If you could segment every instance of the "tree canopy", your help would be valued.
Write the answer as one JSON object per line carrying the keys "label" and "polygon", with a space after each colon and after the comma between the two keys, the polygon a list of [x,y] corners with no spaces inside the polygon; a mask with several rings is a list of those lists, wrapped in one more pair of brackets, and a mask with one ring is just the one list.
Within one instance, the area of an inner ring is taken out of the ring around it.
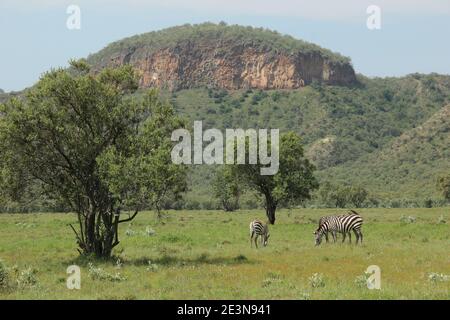
{"label": "tree canopy", "polygon": [[[78,214],[78,228],[73,227],[81,253],[107,257],[118,243],[118,225],[134,218],[140,210],[150,206],[157,206],[163,197],[169,193],[177,194],[185,189],[185,167],[173,164],[170,160],[171,141],[170,136],[171,131],[184,126],[184,122],[175,115],[171,106],[159,100],[156,92],[150,91],[138,100],[132,96],[138,87],[136,74],[129,65],[114,69],[106,69],[94,75],[84,61],[72,61],[70,70],[59,69],[46,73],[34,87],[21,99],[13,99],[1,106],[0,129],[0,162],[1,166],[0,183],[3,196],[19,198],[36,181],[42,185],[42,192],[48,196],[60,200]],[[124,210],[132,210],[133,214],[125,219],[122,214]]]}
{"label": "tree canopy", "polygon": [[287,132],[281,136],[279,146],[279,168],[277,173],[273,175],[260,175],[261,164],[243,164],[235,165],[234,169],[240,180],[248,187],[263,196],[266,213],[268,219],[271,224],[274,224],[276,219],[275,215],[277,207],[281,205],[285,206],[289,206],[301,204],[305,200],[311,198],[311,192],[318,187],[318,183],[313,174],[315,168],[304,156],[303,148],[300,136],[293,132]]}

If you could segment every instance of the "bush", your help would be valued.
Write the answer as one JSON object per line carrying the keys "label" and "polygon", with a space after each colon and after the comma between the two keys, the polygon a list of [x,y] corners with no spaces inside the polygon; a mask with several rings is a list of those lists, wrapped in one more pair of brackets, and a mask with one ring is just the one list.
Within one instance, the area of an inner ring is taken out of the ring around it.
{"label": "bush", "polygon": [[434,283],[441,282],[443,282],[450,281],[450,275],[446,275],[441,273],[430,272],[428,275],[428,280]]}
{"label": "bush", "polygon": [[4,261],[0,260],[0,290],[4,290],[9,288],[11,284],[11,281],[9,271],[6,266],[3,262]]}
{"label": "bush", "polygon": [[314,288],[324,287],[325,286],[325,282],[322,274],[318,273],[314,273],[309,279],[310,285]]}
{"label": "bush", "polygon": [[200,202],[196,200],[190,200],[192,201],[187,201],[185,204],[185,209],[190,210],[199,210],[200,208]]}
{"label": "bush", "polygon": [[416,221],[416,217],[412,216],[406,216],[402,215],[400,219],[400,222],[407,224],[414,223]]}
{"label": "bush", "polygon": [[433,200],[429,199],[428,199],[424,201],[424,207],[427,208],[432,208],[433,206]]}
{"label": "bush", "polygon": [[159,265],[152,263],[149,259],[148,264],[148,265],[146,269],[147,271],[156,272],[157,272],[159,267],[157,266]]}
{"label": "bush", "polygon": [[370,276],[370,273],[365,273],[361,275],[356,277],[354,283],[359,287],[363,288],[367,288],[367,282]]}
{"label": "bush", "polygon": [[18,287],[22,289],[25,288],[34,287],[38,285],[38,281],[36,276],[37,272],[38,271],[32,268],[33,267],[28,267],[28,268],[21,271],[18,277],[17,282]]}
{"label": "bush", "polygon": [[96,267],[91,263],[88,264],[88,269],[89,275],[92,279],[97,280],[105,280],[113,282],[118,282],[126,280],[126,278],[119,273],[111,274],[107,272],[100,268]]}

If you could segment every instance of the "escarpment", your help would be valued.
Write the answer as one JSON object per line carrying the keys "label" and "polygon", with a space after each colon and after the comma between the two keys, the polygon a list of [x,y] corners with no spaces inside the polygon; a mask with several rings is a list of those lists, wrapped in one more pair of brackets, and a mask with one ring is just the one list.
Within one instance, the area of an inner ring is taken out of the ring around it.
{"label": "escarpment", "polygon": [[[235,26],[231,27],[207,24],[205,25],[170,28],[175,30],[155,32],[113,44],[111,48],[106,48],[91,58],[96,68],[130,64],[138,70],[140,77],[140,84],[142,88],[152,87],[167,88],[171,90],[186,89],[203,86],[230,89],[256,88],[261,89],[297,89],[315,81],[332,85],[351,85],[356,83],[356,76],[349,60],[320,47],[269,31]],[[164,35],[171,40],[165,42]]]}

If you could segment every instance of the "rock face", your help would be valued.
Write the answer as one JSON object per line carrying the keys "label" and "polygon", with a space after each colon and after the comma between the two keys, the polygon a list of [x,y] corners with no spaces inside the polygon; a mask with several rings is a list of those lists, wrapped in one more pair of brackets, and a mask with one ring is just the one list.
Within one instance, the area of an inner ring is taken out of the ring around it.
{"label": "rock face", "polygon": [[255,88],[262,89],[295,89],[309,84],[314,81],[334,85],[351,85],[356,83],[355,73],[350,63],[334,61],[325,57],[319,52],[276,52],[250,44],[242,45],[237,45],[230,41],[215,41],[198,39],[182,41],[173,46],[160,48],[151,51],[147,46],[140,46],[122,49],[111,57],[102,61],[102,66],[116,66],[129,63],[138,69],[140,73],[140,86],[144,88],[151,87],[167,88],[171,90],[185,89],[202,86],[215,87],[227,89]]}

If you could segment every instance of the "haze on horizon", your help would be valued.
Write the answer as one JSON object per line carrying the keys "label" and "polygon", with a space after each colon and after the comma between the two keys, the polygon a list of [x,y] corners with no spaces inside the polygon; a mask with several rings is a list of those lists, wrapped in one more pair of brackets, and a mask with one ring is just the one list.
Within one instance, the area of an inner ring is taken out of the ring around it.
{"label": "haze on horizon", "polygon": [[[3,0],[0,4],[0,33],[3,45],[0,55],[0,88],[6,91],[19,90],[34,84],[42,73],[52,68],[66,66],[69,59],[85,57],[122,38],[185,23],[221,22],[267,28],[308,41],[350,57],[356,72],[372,77],[401,76],[416,72],[450,74],[450,42],[446,41],[450,30],[450,0],[421,0],[349,0],[337,2],[332,0],[318,0],[313,3],[305,0],[280,0],[276,2],[261,0],[240,1],[236,0],[220,1],[192,0],[188,3],[180,0],[168,0],[163,2],[138,0],[121,1],[89,0]],[[373,4],[381,7],[381,30],[369,30],[366,25],[367,17],[366,8]],[[69,16],[66,12],[68,5],[79,5],[81,12],[81,30],[69,30],[66,26],[66,21]]]}

